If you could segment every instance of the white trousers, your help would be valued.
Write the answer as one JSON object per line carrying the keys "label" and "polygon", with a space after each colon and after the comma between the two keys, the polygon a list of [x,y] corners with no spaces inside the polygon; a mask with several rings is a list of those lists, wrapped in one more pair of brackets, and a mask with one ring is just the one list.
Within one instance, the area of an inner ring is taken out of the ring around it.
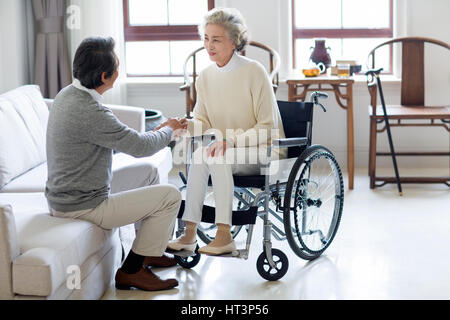
{"label": "white trousers", "polygon": [[201,222],[203,204],[205,199],[208,185],[209,175],[211,175],[212,185],[214,195],[216,211],[215,212],[215,223],[231,225],[234,187],[233,175],[259,175],[266,155],[265,149],[259,148],[236,148],[228,149],[225,156],[211,157],[206,157],[206,147],[199,147],[193,154],[189,170],[186,193],[186,204],[182,220],[197,223]]}
{"label": "white trousers", "polygon": [[[87,220],[105,229],[112,229],[140,222],[140,226],[133,243],[132,250],[139,255],[148,256],[162,256],[167,247],[167,244],[172,234],[174,225],[181,201],[181,194],[175,186],[169,185],[148,185],[158,183],[159,179],[157,169],[153,167],[147,167],[146,175],[141,175],[142,178],[133,180],[138,186],[131,184],[127,186],[132,189],[123,191],[111,195],[97,207],[91,209],[71,212],[59,212],[51,209],[52,215],[60,217]],[[137,187],[142,184],[147,185],[142,187]]]}

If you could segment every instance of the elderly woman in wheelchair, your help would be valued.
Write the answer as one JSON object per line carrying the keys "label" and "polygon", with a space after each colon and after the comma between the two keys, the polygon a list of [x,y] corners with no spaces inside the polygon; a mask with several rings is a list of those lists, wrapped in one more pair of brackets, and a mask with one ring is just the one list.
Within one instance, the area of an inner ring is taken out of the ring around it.
{"label": "elderly woman in wheelchair", "polygon": [[183,220],[186,221],[186,231],[184,235],[169,244],[169,248],[174,250],[193,249],[196,245],[196,226],[201,222],[202,208],[205,197],[209,174],[211,174],[216,203],[216,215],[215,222],[218,228],[215,240],[198,251],[205,254],[218,255],[236,250],[235,245],[230,233],[233,195],[233,175],[254,175],[260,173],[261,161],[266,158],[266,149],[274,133],[280,137],[284,137],[281,121],[272,87],[264,67],[257,62],[237,54],[244,49],[248,41],[246,24],[238,11],[230,9],[214,9],[207,14],[201,30],[205,48],[214,64],[204,70],[199,77],[197,84],[197,103],[194,109],[194,119],[189,126],[189,131],[202,134],[206,131],[213,132],[216,137],[215,141],[205,148],[201,147],[194,153],[193,162],[188,173],[186,204]]}
{"label": "elderly woman in wheelchair", "polygon": [[[343,203],[343,183],[341,171],[331,151],[320,145],[311,146],[313,106],[319,105],[325,110],[317,99],[327,95],[317,92],[313,93],[311,102],[277,102],[268,76],[263,66],[252,60],[237,54],[247,43],[247,30],[243,18],[236,10],[224,9],[214,9],[207,14],[201,30],[205,48],[214,63],[202,71],[197,81],[197,100],[193,113],[194,119],[189,121],[188,130],[200,144],[192,156],[187,181],[182,177],[186,184],[186,201],[182,203],[179,216],[184,222],[179,225],[178,238],[169,242],[168,249],[174,253],[179,264],[187,269],[197,265],[201,254],[237,257],[247,259],[254,225],[257,217],[263,218],[263,251],[257,260],[257,270],[262,277],[268,280],[276,280],[284,276],[288,268],[287,256],[280,250],[272,248],[271,237],[272,233],[279,241],[287,239],[292,250],[301,258],[311,260],[321,255],[330,244],[335,235],[341,218]],[[271,165],[278,161],[288,161],[288,178],[271,183]],[[247,239],[245,249],[237,250],[233,237],[237,235],[243,225],[247,225]],[[209,181],[212,185],[216,208],[203,205]],[[213,238],[200,226],[201,222],[215,224],[218,230]],[[211,133],[215,138],[206,147],[202,141],[204,133]],[[284,225],[285,232],[270,222],[269,214]],[[239,202],[237,210],[232,211],[233,195]],[[197,235],[208,245],[199,249]],[[254,189],[260,189],[256,195]]]}

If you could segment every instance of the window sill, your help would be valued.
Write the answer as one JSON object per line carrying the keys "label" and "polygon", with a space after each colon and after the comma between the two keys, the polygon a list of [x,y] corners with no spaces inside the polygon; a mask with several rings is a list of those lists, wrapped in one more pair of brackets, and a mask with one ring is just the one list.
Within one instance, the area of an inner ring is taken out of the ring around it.
{"label": "window sill", "polygon": [[[381,76],[382,83],[400,83],[402,79],[394,75],[381,75],[380,78]],[[353,77],[356,83],[366,83],[367,81],[367,76],[363,75],[355,75]]]}
{"label": "window sill", "polygon": [[[391,75],[381,75],[381,77],[382,85],[393,86],[398,86],[401,82],[401,78],[398,77],[394,75],[390,74]],[[354,87],[357,88],[367,87],[367,76],[363,74],[359,75],[355,75],[350,78],[354,80]],[[301,74],[301,72],[293,72],[297,70],[293,70],[288,77],[284,77],[280,78],[280,85],[285,84],[287,79],[291,78],[295,79],[299,77],[295,76],[292,75]]]}
{"label": "window sill", "polygon": [[[184,84],[184,77],[128,77],[124,80],[127,85],[133,86],[136,85],[136,86],[147,85],[175,85],[180,86]],[[396,84],[401,82],[401,78],[394,75],[381,75],[381,79],[383,84]],[[356,75],[352,77],[355,81],[355,84],[366,84],[368,78],[364,75]],[[280,79],[280,84],[285,83],[287,79]]]}
{"label": "window sill", "polygon": [[184,78],[182,77],[127,77],[124,82],[128,85],[157,85],[161,84],[162,85],[169,84],[180,85],[180,86],[184,84]]}

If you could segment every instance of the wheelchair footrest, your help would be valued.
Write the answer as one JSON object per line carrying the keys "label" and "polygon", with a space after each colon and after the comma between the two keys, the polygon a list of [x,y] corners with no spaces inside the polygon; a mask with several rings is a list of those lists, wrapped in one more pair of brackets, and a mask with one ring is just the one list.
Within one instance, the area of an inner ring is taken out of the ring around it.
{"label": "wheelchair footrest", "polygon": [[[232,252],[220,255],[209,255],[213,257],[231,258],[248,259],[248,251],[244,249],[239,249],[241,250],[236,250]],[[199,254],[201,254],[196,252],[187,250],[175,251],[168,249],[167,248],[166,252],[174,255],[174,256],[178,256],[184,258],[190,257]]]}
{"label": "wheelchair footrest", "polygon": [[[244,225],[255,224],[257,215],[257,207],[251,207],[247,210],[237,210],[232,212],[232,225]],[[215,207],[204,205],[202,212],[202,217],[201,221],[206,223],[210,223],[215,224]],[[179,209],[178,218],[181,219],[184,213],[185,207],[185,200],[183,200]]]}
{"label": "wheelchair footrest", "polygon": [[248,258],[248,254],[247,250],[243,249],[239,249],[241,250],[236,250],[230,253],[225,254],[221,255],[217,255],[213,257],[216,257],[233,258],[247,259]]}
{"label": "wheelchair footrest", "polygon": [[197,254],[194,251],[186,250],[177,251],[168,249],[167,248],[166,252],[175,255],[173,256],[178,256],[184,258],[185,258],[192,256]]}

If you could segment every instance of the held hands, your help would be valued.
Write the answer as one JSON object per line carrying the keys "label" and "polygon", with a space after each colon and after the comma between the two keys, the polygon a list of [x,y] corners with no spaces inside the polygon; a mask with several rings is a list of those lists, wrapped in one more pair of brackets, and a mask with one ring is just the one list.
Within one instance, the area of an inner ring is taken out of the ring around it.
{"label": "held hands", "polygon": [[167,121],[161,124],[156,128],[155,127],[154,131],[157,131],[164,127],[169,127],[173,130],[175,138],[184,135],[187,129],[188,122],[187,119],[183,118],[169,118]]}
{"label": "held hands", "polygon": [[[181,136],[185,134],[187,129],[188,124],[188,120],[185,118],[169,118],[168,120],[160,125],[153,130],[157,131],[164,127],[168,126],[168,127],[172,128],[174,137],[176,138]],[[208,157],[216,157],[225,155],[226,150],[233,147],[232,143],[224,138],[222,141],[216,141],[212,143],[207,147],[206,151]]]}
{"label": "held hands", "polygon": [[216,157],[225,155],[226,150],[233,147],[229,141],[224,139],[225,140],[214,142],[207,147],[206,152],[208,157]]}

